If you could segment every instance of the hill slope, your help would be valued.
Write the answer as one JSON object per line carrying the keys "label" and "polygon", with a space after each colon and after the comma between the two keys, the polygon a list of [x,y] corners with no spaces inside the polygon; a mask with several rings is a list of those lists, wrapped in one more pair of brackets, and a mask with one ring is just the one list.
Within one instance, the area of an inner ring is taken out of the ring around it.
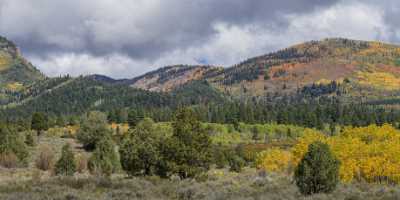
{"label": "hill slope", "polygon": [[0,108],[0,118],[3,117],[13,118],[18,117],[28,117],[35,112],[43,112],[56,115],[79,115],[91,110],[97,110],[108,111],[127,108],[133,108],[149,110],[170,109],[174,109],[182,105],[191,105],[204,104],[210,102],[224,102],[225,98],[222,94],[214,89],[206,82],[192,82],[178,87],[170,93],[155,92],[134,88],[128,85],[102,78],[99,80],[98,76],[88,76],[73,78],[68,77],[54,78],[38,81],[19,94],[20,100],[2,105]]}
{"label": "hill slope", "polygon": [[7,84],[20,84],[25,85],[33,83],[34,81],[44,79],[45,76],[30,63],[25,59],[24,59],[15,45],[15,44],[5,38],[0,36],[0,84],[3,86],[7,86]]}
{"label": "hill slope", "polygon": [[219,71],[224,69],[210,66],[200,66],[178,65],[175,66],[170,66],[158,69],[158,70],[150,72],[136,78],[132,79],[128,82],[132,87],[142,89],[153,91],[162,92],[169,92],[187,83],[192,81],[205,79],[206,77],[211,76]]}
{"label": "hill slope", "polygon": [[46,77],[30,63],[25,59],[23,58],[15,44],[5,38],[0,36],[0,104],[11,102],[16,100],[19,92],[23,90],[28,86],[38,80],[42,80]]}
{"label": "hill slope", "polygon": [[[299,93],[312,93],[312,95],[334,95],[352,101],[363,99],[374,101],[384,98],[400,98],[400,46],[378,42],[361,41],[337,38],[318,41],[312,41],[297,45],[272,53],[249,59],[241,63],[228,68],[220,68],[205,66],[174,66],[162,68],[125,82],[136,88],[160,92],[169,92],[178,87],[194,80],[205,80],[220,91],[231,96],[240,97],[297,95]],[[325,92],[325,87],[335,87]]]}
{"label": "hill slope", "polygon": [[334,81],[342,86],[342,88],[348,96],[370,96],[368,97],[399,95],[400,87],[400,46],[393,45],[376,42],[371,42],[342,39],[326,39],[321,41],[312,41],[301,44],[273,53],[250,59],[242,63],[227,69],[219,75],[208,79],[215,86],[223,91],[233,94],[242,94],[246,93],[252,96],[259,96],[276,93],[283,94],[294,93],[303,88],[315,84],[325,85]]}
{"label": "hill slope", "polygon": [[268,93],[292,93],[305,86],[311,85],[315,83],[325,84],[334,81],[338,83],[342,83],[346,80],[351,91],[348,92],[355,92],[355,89],[364,89],[377,92],[384,91],[388,93],[394,92],[399,90],[400,80],[400,46],[393,45],[376,42],[371,42],[342,39],[327,39],[322,41],[314,41],[301,44],[273,53],[251,59],[227,69],[221,75],[208,79],[222,90],[237,94],[247,93],[253,95],[264,95]]}

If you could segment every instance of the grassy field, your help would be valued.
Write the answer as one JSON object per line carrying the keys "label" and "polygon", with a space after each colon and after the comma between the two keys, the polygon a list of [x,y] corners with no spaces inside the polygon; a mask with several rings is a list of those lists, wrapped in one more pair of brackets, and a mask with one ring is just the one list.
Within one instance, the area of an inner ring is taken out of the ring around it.
{"label": "grassy field", "polygon": [[289,177],[258,173],[253,169],[247,169],[239,174],[222,170],[215,171],[211,170],[207,178],[203,180],[180,180],[172,178],[168,180],[164,180],[157,177],[150,177],[128,178],[121,175],[117,175],[110,179],[98,178],[82,175],[77,176],[70,178],[64,178],[54,177],[42,179],[40,173],[36,173],[29,179],[19,181],[15,180],[0,183],[0,199],[9,200],[37,200],[48,199],[85,200],[89,199],[97,200],[116,199],[120,200],[137,199],[249,199],[284,200],[307,199],[311,200],[316,199],[361,200],[395,200],[400,199],[400,187],[365,184],[360,183],[348,185],[341,185],[331,194],[322,194],[306,197],[301,195]]}

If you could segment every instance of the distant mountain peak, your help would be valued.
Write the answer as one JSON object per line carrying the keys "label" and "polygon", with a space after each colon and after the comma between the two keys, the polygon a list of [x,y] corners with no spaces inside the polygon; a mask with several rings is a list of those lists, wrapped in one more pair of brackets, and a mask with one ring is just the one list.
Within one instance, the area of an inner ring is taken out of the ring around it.
{"label": "distant mountain peak", "polygon": [[174,65],[172,66],[167,66],[154,71],[150,72],[138,77],[131,80],[132,87],[153,91],[163,92],[167,92],[172,90],[189,82],[202,79],[211,73],[212,73],[222,68],[206,65]]}

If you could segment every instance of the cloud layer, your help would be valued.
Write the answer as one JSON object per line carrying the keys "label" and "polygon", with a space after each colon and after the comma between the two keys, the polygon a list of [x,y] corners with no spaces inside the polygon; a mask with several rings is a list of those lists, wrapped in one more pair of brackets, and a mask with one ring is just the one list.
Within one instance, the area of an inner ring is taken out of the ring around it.
{"label": "cloud layer", "polygon": [[376,0],[361,1],[357,0],[284,0],[274,1],[252,0],[196,0],[192,1],[178,0],[68,0],[0,0],[0,34],[16,42],[26,56],[45,73],[51,76],[66,74],[76,75],[97,73],[119,78],[126,78],[135,76],[162,66],[173,64],[208,64],[229,66],[245,59],[272,51],[307,40],[315,40],[327,37],[345,37],[366,40],[381,40],[389,42],[400,42],[399,3],[395,0],[380,1]]}

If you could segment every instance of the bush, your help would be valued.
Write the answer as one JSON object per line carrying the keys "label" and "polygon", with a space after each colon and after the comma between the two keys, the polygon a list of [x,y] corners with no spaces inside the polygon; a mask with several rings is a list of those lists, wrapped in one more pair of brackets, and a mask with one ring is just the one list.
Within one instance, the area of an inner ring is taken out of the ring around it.
{"label": "bush", "polygon": [[104,138],[96,144],[96,148],[89,160],[88,166],[91,173],[97,175],[103,176],[104,175],[109,176],[118,169],[119,169],[119,159],[113,143],[111,138]]}
{"label": "bush", "polygon": [[339,162],[332,153],[328,145],[320,142],[314,142],[308,146],[308,151],[300,162],[295,171],[295,175],[294,179],[301,193],[305,195],[309,195],[317,193],[328,193],[333,191],[336,187],[339,181]]}
{"label": "bush", "polygon": [[161,141],[160,136],[155,133],[154,127],[154,123],[150,118],[146,118],[135,126],[135,128],[129,132],[128,136],[124,138],[120,148],[121,163],[122,167],[128,174],[133,175],[153,175],[160,158],[159,146]]}
{"label": "bush", "polygon": [[233,156],[233,157],[229,159],[230,172],[231,171],[238,172],[238,173],[242,171],[243,167],[245,166],[245,162],[244,159],[238,156]]}
{"label": "bush", "polygon": [[39,169],[45,171],[52,169],[54,165],[54,155],[53,151],[50,147],[46,146],[42,146],[40,150],[40,152],[39,156],[36,160],[35,162],[35,166]]}
{"label": "bush", "polygon": [[105,137],[107,137],[107,138],[111,136],[112,132],[108,125],[107,116],[103,113],[97,111],[93,111],[89,113],[87,117],[81,120],[80,127],[77,134],[77,138],[83,145],[83,147],[87,150],[93,150],[96,148],[96,144]]}
{"label": "bush", "polygon": [[223,148],[221,144],[217,145],[216,144],[213,148],[213,159],[214,163],[218,169],[222,169],[223,168],[227,165],[228,165],[228,160],[225,154],[225,151],[224,146]]}
{"label": "bush", "polygon": [[15,165],[22,164],[26,164],[29,153],[28,149],[24,141],[24,138],[20,137],[14,130],[5,125],[0,125],[0,155],[3,155],[4,158],[8,158],[9,159],[14,158],[14,155],[17,159],[17,164]]}
{"label": "bush", "polygon": [[37,142],[37,137],[35,133],[31,131],[27,131],[25,134],[25,144],[32,147],[36,146]]}
{"label": "bush", "polygon": [[234,149],[230,146],[225,146],[219,143],[219,144],[213,146],[212,150],[213,158],[213,162],[219,170],[220,169],[224,168],[229,165],[229,161],[232,157],[236,156]]}
{"label": "bush", "polygon": [[88,161],[87,156],[86,156],[83,154],[77,154],[79,155],[75,156],[76,160],[75,158],[77,168],[77,172],[82,173],[86,171],[87,169]]}
{"label": "bush", "polygon": [[1,153],[0,156],[0,166],[7,168],[13,168],[17,167],[18,163],[18,159],[16,155],[13,153]]}
{"label": "bush", "polygon": [[57,162],[55,166],[55,172],[57,175],[70,176],[74,175],[74,174],[76,170],[76,166],[74,158],[74,155],[71,149],[70,144],[65,144],[62,149],[62,153],[60,158]]}

